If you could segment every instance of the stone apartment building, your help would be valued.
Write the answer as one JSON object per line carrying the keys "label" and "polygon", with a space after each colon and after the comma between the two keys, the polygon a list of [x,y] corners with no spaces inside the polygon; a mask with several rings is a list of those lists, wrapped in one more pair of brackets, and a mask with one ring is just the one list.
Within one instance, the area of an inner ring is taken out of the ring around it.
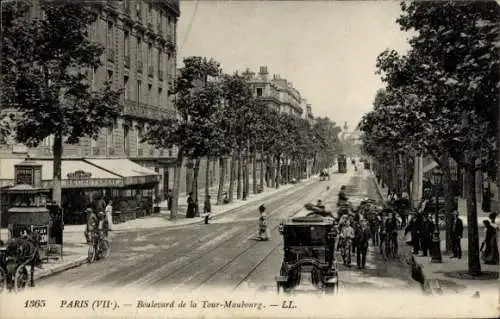
{"label": "stone apartment building", "polygon": [[294,88],[292,83],[276,74],[270,77],[266,66],[261,66],[258,74],[256,74],[248,69],[241,75],[249,82],[256,97],[261,100],[266,102],[269,107],[281,112],[292,114],[299,117],[303,116],[304,111],[302,106],[304,102],[298,90]]}
{"label": "stone apartment building", "polygon": [[[78,145],[63,145],[63,159],[79,158],[102,159],[127,159],[157,172],[161,176],[157,191],[162,191],[173,185],[173,165],[176,154],[176,149],[158,149],[141,141],[141,136],[148,124],[148,120],[175,115],[173,100],[167,95],[176,75],[177,41],[177,22],[180,16],[179,0],[128,0],[126,1],[95,1],[99,6],[99,18],[89,29],[89,37],[105,46],[102,67],[87,73],[93,87],[97,88],[107,81],[112,81],[114,87],[125,89],[122,98],[123,112],[112,127],[104,127],[98,139],[83,138]],[[12,139],[0,145],[0,160],[8,158],[24,158],[28,155],[34,159],[47,160],[52,158],[52,146],[53,138],[48,137],[37,148],[29,149],[22,145],[15,144]],[[10,169],[4,160],[1,172]],[[6,179],[0,175],[0,180]]]}

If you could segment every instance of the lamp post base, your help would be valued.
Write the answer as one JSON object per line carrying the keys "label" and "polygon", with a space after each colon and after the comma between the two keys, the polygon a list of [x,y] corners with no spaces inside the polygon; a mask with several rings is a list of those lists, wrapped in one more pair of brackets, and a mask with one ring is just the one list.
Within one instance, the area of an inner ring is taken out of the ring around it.
{"label": "lamp post base", "polygon": [[431,263],[442,263],[442,257],[440,243],[439,232],[437,232],[433,234],[432,242],[432,246],[431,253],[432,251],[431,258]]}

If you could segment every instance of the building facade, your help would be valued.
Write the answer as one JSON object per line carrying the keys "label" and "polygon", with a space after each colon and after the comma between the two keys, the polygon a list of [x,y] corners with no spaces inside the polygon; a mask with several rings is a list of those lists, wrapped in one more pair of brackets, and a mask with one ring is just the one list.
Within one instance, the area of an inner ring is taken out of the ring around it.
{"label": "building facade", "polygon": [[[149,120],[176,115],[172,99],[167,95],[176,75],[177,41],[177,22],[180,16],[179,0],[129,0],[125,1],[96,1],[99,18],[89,29],[89,39],[101,43],[106,48],[102,58],[103,65],[97,69],[88,71],[88,77],[94,90],[100,87],[109,80],[116,89],[123,89],[122,101],[123,107],[122,114],[111,127],[103,127],[98,139],[82,138],[78,145],[63,145],[63,158],[118,159],[125,158],[157,172],[161,177],[157,191],[162,191],[173,184],[173,162],[176,155],[176,149],[158,149],[151,145],[141,142],[141,136],[146,129]],[[53,137],[48,137],[36,148],[29,148],[14,143],[12,139],[0,146],[0,157],[5,158],[25,157],[29,155],[35,159],[45,160],[52,158]]]}
{"label": "building facade", "polygon": [[276,74],[270,77],[266,66],[261,66],[259,72],[256,74],[248,69],[242,74],[251,86],[253,93],[259,100],[263,101],[271,108],[281,112],[290,114],[301,118],[304,111],[302,107],[303,100],[298,90],[294,88],[292,83]]}

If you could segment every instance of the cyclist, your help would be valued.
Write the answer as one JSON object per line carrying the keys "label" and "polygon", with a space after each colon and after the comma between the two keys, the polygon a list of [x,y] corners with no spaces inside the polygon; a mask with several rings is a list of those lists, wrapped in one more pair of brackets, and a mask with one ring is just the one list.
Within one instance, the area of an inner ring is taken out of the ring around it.
{"label": "cyclist", "polygon": [[99,219],[97,215],[95,214],[91,208],[87,208],[86,210],[87,216],[87,221],[86,228],[84,232],[85,238],[86,236],[87,243],[90,243],[92,239],[92,235],[95,230],[98,229],[99,225]]}
{"label": "cyclist", "polygon": [[396,253],[397,255],[398,248],[397,239],[398,223],[396,218],[393,212],[388,212],[388,217],[384,224],[385,232],[386,236],[386,240],[390,240],[392,243],[395,255]]}

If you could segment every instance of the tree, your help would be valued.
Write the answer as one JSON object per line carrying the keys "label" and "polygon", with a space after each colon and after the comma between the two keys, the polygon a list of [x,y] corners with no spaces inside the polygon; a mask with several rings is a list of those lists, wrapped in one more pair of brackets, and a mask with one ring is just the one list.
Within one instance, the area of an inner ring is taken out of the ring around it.
{"label": "tree", "polygon": [[93,91],[87,75],[102,65],[101,58],[104,51],[103,46],[90,40],[87,31],[88,27],[97,20],[98,13],[95,7],[84,3],[41,1],[40,5],[45,18],[35,17],[26,18],[26,14],[11,21],[4,29],[2,55],[8,58],[6,63],[2,63],[2,72],[5,76],[3,84],[6,92],[10,95],[8,105],[17,111],[15,129],[17,141],[32,147],[36,146],[48,136],[54,135],[53,154],[54,158],[53,199],[57,204],[61,204],[61,165],[63,150],[63,143],[76,144],[84,136],[96,138],[102,128],[110,125],[120,113],[120,91],[113,89],[111,83],[106,83],[100,91]]}
{"label": "tree", "polygon": [[402,15],[397,21],[405,31],[413,30],[415,35],[410,39],[411,49],[405,56],[401,56],[394,51],[385,51],[378,57],[377,66],[384,75],[382,79],[387,85],[387,98],[391,101],[384,101],[384,105],[405,105],[403,114],[390,118],[397,123],[385,123],[390,127],[397,130],[406,122],[411,123],[401,135],[411,135],[411,139],[402,139],[416,150],[432,155],[445,171],[446,179],[449,180],[448,156],[452,157],[465,172],[469,187],[468,201],[469,273],[473,275],[480,275],[478,234],[474,176],[474,171],[482,167],[477,166],[477,159],[488,156],[491,152],[496,131],[496,122],[491,120],[497,118],[498,58],[498,5],[492,1],[474,2],[423,2],[401,3]]}
{"label": "tree", "polygon": [[[208,81],[217,78],[221,73],[220,65],[215,60],[202,57],[193,56],[184,59],[184,67],[180,69],[179,74],[169,94],[175,96],[175,103],[177,114],[177,118],[165,118],[151,123],[144,135],[143,140],[160,148],[170,148],[176,146],[178,150],[174,175],[174,184],[172,192],[172,200],[171,219],[176,219],[180,186],[180,180],[181,170],[185,157],[198,158],[206,154],[208,149],[212,146],[211,141],[217,137],[216,117],[221,95],[218,83]],[[197,202],[197,185],[195,184],[194,192],[195,202]]]}

